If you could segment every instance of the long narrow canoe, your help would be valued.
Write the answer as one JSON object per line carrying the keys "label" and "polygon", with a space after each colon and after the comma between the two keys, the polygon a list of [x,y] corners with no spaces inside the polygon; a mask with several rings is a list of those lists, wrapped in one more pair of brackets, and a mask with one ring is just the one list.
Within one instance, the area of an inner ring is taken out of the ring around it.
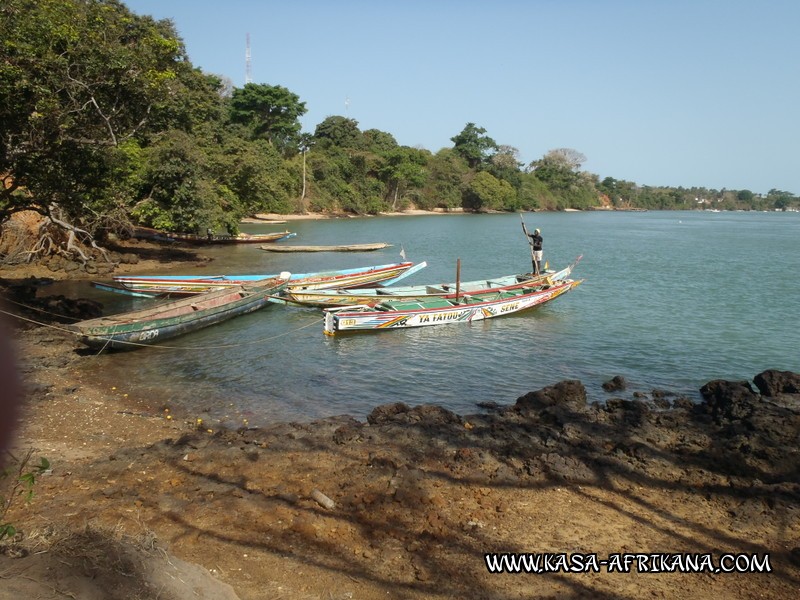
{"label": "long narrow canoe", "polygon": [[91,348],[131,349],[147,345],[152,345],[177,336],[204,328],[259,309],[270,303],[270,297],[277,293],[287,285],[289,279],[277,277],[263,280],[246,285],[230,287],[190,297],[159,304],[143,309],[79,322],[66,326],[80,336],[80,341]]}
{"label": "long narrow canoe", "polygon": [[261,246],[261,249],[271,252],[281,252],[285,253],[292,252],[360,252],[373,251],[389,247],[392,245],[382,242],[379,243],[370,243],[346,245],[276,245]]}
{"label": "long narrow canoe", "polygon": [[202,236],[197,234],[164,232],[157,230],[138,226],[134,231],[134,236],[140,238],[174,242],[178,241],[198,245],[221,244],[242,244],[271,243],[295,237],[296,233],[288,231],[259,234],[240,233],[236,235],[218,235],[214,234]]}
{"label": "long narrow canoe", "polygon": [[567,279],[553,284],[483,294],[465,295],[457,299],[443,298],[415,301],[388,300],[372,306],[325,308],[324,333],[331,336],[344,332],[355,331],[374,331],[471,322],[512,314],[544,304],[577,287],[583,281]]}
{"label": "long narrow canoe", "polygon": [[311,306],[330,307],[353,305],[370,305],[386,300],[407,300],[455,297],[457,293],[464,294],[478,294],[524,287],[530,287],[546,283],[548,279],[552,282],[563,280],[569,277],[582,256],[579,256],[572,264],[558,271],[549,270],[538,276],[530,273],[500,276],[487,279],[456,283],[441,283],[424,285],[383,287],[359,289],[345,288],[312,290],[299,288],[291,282],[282,294],[292,303]]}
{"label": "long narrow canoe", "polygon": [[[187,276],[117,276],[113,278],[113,287],[107,284],[93,283],[98,288],[115,292],[154,295],[190,295],[227,287],[251,283],[257,280],[275,277],[279,275],[214,275],[205,277]],[[321,272],[293,274],[289,275],[291,284],[299,288],[312,289],[323,289],[341,287],[361,287],[377,285],[389,285],[405,278],[427,266],[426,262],[415,264],[411,262],[403,262],[382,265]]]}

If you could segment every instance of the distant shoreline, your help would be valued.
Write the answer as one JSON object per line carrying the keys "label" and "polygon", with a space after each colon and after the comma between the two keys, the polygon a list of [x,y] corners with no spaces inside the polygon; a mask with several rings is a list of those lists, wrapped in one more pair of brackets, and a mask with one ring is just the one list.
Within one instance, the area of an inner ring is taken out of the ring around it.
{"label": "distant shoreline", "polygon": [[[355,215],[347,213],[329,213],[313,212],[298,214],[261,213],[241,219],[241,223],[261,224],[280,223],[290,221],[342,219],[381,216],[413,216],[473,214],[513,214],[506,211],[491,211],[477,212],[465,211],[462,207],[453,209],[442,209],[430,210],[412,209],[404,211],[388,212],[380,212],[375,215]],[[599,207],[590,210],[617,211],[644,211],[648,209],[624,209]],[[523,213],[544,212],[586,212],[578,209],[567,208],[562,211],[518,211]]]}

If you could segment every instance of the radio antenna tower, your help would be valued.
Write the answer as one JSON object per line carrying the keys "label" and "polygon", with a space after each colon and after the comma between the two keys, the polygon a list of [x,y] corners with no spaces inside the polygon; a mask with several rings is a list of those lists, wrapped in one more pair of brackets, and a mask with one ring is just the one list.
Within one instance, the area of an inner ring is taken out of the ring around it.
{"label": "radio antenna tower", "polygon": [[251,64],[250,36],[249,31],[246,35],[246,50],[245,59],[246,63],[245,76],[245,84],[252,83]]}

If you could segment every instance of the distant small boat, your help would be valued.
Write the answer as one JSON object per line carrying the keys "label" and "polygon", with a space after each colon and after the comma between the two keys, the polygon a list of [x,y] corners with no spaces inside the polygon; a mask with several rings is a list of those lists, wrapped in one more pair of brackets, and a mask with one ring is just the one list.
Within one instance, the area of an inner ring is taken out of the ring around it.
{"label": "distant small boat", "polygon": [[254,234],[240,233],[236,235],[224,235],[208,234],[204,236],[197,234],[164,232],[149,228],[137,227],[134,231],[134,237],[160,241],[183,242],[198,245],[271,243],[295,237],[296,233],[287,231],[262,234]]}
{"label": "distant small boat", "polygon": [[511,314],[532,308],[550,301],[578,286],[583,281],[567,279],[549,284],[474,295],[466,294],[458,298],[436,298],[424,300],[386,300],[371,306],[352,306],[325,309],[324,334],[332,336],[343,332],[356,331],[373,331],[472,322]]}
{"label": "distant small boat", "polygon": [[382,243],[370,243],[346,245],[278,245],[261,246],[263,250],[271,252],[360,252],[373,251],[389,247],[391,244],[380,242]]}
{"label": "distant small boat", "polygon": [[[211,275],[203,277],[191,276],[170,276],[115,276],[112,284],[93,282],[93,286],[103,290],[134,295],[189,295],[201,293],[216,289],[250,283],[261,279],[274,277],[278,275]],[[426,262],[415,264],[411,262],[404,262],[376,266],[310,273],[290,274],[290,283],[294,286],[305,289],[324,289],[338,287],[364,287],[378,285],[389,285],[403,279],[427,266]]]}
{"label": "distant small boat", "polygon": [[190,297],[159,304],[144,309],[82,321],[66,327],[78,334],[82,343],[93,348],[131,349],[145,345],[152,345],[173,337],[201,329],[262,308],[270,301],[270,297],[283,289],[288,283],[288,272],[285,277],[266,279],[249,284],[229,287]]}

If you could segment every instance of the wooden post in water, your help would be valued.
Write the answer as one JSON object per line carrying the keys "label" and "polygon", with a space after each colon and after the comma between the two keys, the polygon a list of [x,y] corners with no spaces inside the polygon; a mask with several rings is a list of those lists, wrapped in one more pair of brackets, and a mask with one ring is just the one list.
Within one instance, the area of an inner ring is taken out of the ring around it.
{"label": "wooden post in water", "polygon": [[460,278],[461,262],[460,258],[457,259],[456,280],[456,302],[458,303],[460,295]]}

